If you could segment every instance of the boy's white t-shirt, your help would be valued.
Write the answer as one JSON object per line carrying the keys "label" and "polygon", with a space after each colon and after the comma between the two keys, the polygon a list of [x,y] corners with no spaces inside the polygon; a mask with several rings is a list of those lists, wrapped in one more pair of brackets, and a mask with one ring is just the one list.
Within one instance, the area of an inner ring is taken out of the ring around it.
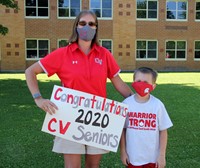
{"label": "boy's white t-shirt", "polygon": [[132,95],[124,100],[123,103],[128,104],[129,106],[128,112],[125,124],[126,132],[126,150],[128,154],[130,163],[133,165],[137,166],[142,165],[149,163],[156,163],[159,153],[159,131],[167,129],[173,125],[166,110],[164,105],[160,100],[155,97],[151,95],[150,94],[150,98],[147,102],[143,103],[139,103],[135,101],[134,95]]}

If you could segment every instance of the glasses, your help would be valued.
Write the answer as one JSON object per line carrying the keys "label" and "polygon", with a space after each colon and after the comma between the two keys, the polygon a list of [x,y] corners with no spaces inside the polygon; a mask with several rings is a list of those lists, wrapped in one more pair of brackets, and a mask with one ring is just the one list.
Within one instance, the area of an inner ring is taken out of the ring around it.
{"label": "glasses", "polygon": [[87,24],[91,27],[97,26],[97,23],[91,21],[89,22],[84,21],[80,21],[77,23],[81,26],[85,26]]}

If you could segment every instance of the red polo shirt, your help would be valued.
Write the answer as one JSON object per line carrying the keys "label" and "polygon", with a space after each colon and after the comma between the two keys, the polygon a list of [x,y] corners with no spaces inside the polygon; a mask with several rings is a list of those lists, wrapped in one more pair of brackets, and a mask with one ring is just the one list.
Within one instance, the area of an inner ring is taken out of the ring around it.
{"label": "red polo shirt", "polygon": [[112,78],[120,72],[120,69],[111,53],[106,49],[98,45],[94,44],[89,54],[85,55],[78,47],[77,43],[73,43],[63,48],[60,48],[54,51],[39,61],[41,66],[48,76],[52,76],[53,74],[57,74],[61,81],[63,86],[69,88],[93,94],[104,97],[106,97],[106,82],[107,78]]}

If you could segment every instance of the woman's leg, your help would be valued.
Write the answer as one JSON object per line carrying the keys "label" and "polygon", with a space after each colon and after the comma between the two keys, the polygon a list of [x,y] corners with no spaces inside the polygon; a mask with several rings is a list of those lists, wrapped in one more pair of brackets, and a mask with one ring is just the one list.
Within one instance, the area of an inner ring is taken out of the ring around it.
{"label": "woman's leg", "polygon": [[81,154],[64,154],[64,164],[65,164],[64,168],[81,168]]}
{"label": "woman's leg", "polygon": [[100,162],[102,155],[100,154],[93,154],[95,155],[91,154],[86,154],[85,157],[85,168],[99,168]]}

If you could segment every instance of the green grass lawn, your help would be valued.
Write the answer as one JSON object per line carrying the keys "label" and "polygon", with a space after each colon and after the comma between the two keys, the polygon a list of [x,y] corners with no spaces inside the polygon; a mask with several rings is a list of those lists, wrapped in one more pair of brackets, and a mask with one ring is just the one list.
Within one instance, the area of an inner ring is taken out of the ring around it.
{"label": "green grass lawn", "polygon": [[[26,84],[24,74],[8,74],[2,73],[0,76],[0,156],[0,168],[59,168],[63,167],[63,160],[62,156],[51,152],[53,141],[53,137],[52,135],[41,132],[42,125],[45,115],[43,111],[36,107]],[[174,125],[168,132],[167,164],[167,168],[195,168],[200,167],[200,86],[200,73],[159,73],[156,90],[151,93],[159,98],[165,105]],[[39,85],[43,96],[49,99],[54,84],[61,85],[56,76],[49,78],[47,78],[45,74],[38,75],[39,81]],[[119,168],[123,167],[120,160],[120,156],[119,152],[115,153],[111,152],[103,156],[101,168]],[[107,84],[108,92],[108,98],[119,101],[124,100],[115,90],[109,80]],[[130,86],[132,79],[132,73],[121,73],[122,79]]]}

